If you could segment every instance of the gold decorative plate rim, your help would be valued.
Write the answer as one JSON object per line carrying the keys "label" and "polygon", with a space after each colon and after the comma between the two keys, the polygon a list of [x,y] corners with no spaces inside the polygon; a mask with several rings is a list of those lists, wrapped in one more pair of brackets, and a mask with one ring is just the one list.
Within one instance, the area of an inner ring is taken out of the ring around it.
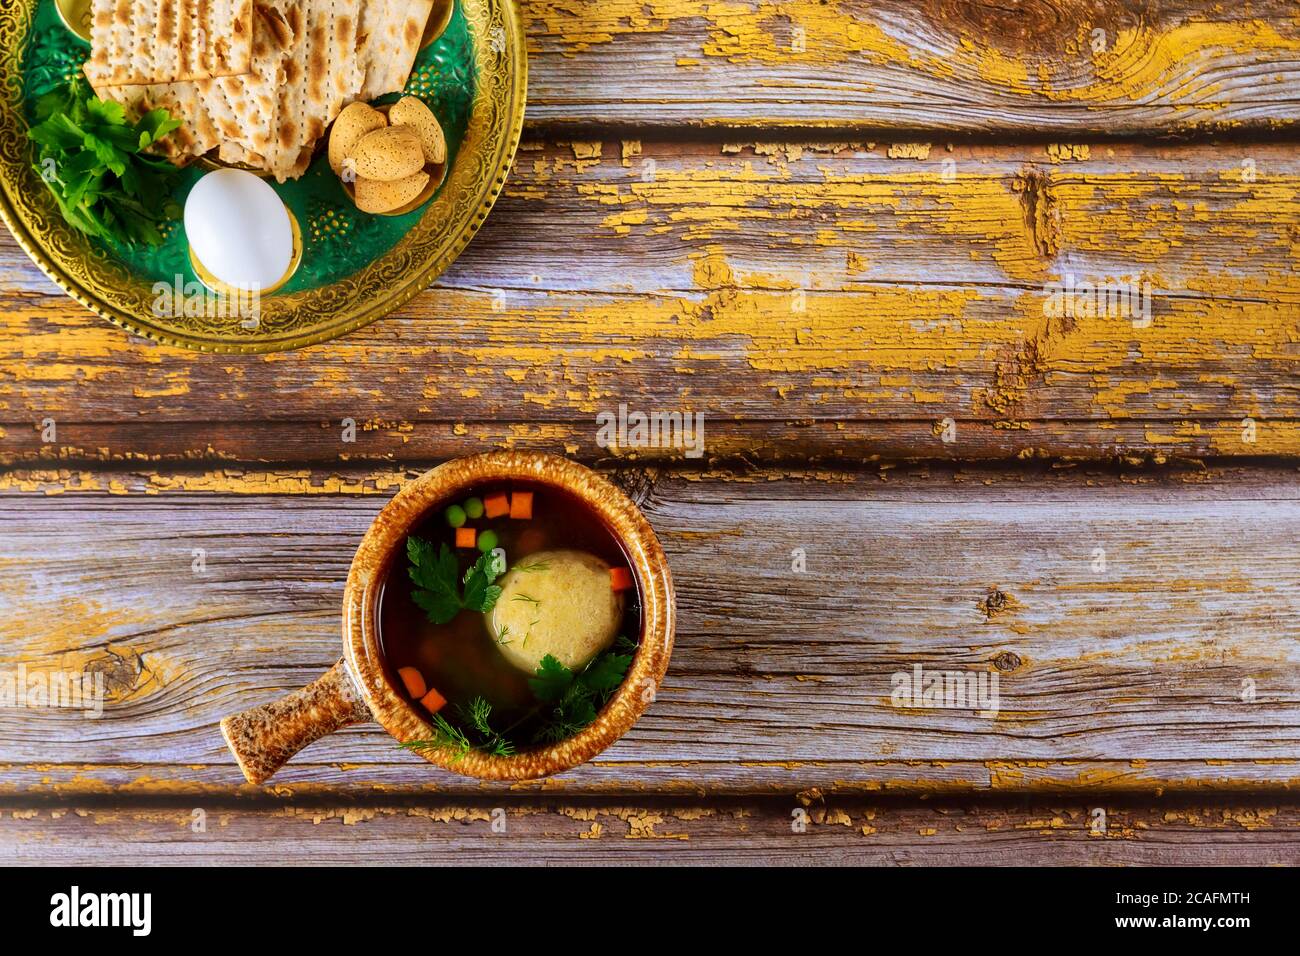
{"label": "gold decorative plate rim", "polygon": [[[274,331],[255,338],[208,336],[167,326],[159,319],[126,311],[112,302],[112,288],[86,268],[84,282],[68,267],[69,254],[54,255],[38,235],[40,219],[15,198],[36,177],[26,156],[25,121],[22,116],[22,59],[24,44],[40,0],[19,0],[0,20],[0,65],[5,75],[0,103],[0,120],[15,121],[22,132],[22,149],[9,156],[0,141],[0,215],[19,245],[47,277],[79,304],[129,333],[165,345],[218,354],[262,354],[310,347],[348,334],[407,304],[447,269],[478,232],[505,185],[521,140],[527,93],[527,54],[522,17],[515,0],[459,0],[474,30],[473,46],[478,78],[470,124],[443,190],[397,246],[346,278],[314,290],[269,298],[262,307],[286,311],[307,308],[337,316],[302,331]],[[430,247],[398,282],[376,276],[378,265],[400,254],[408,258],[417,239]],[[437,209],[450,209],[459,206],[456,223],[440,237],[428,218]],[[499,89],[498,129],[487,129],[479,107]],[[475,150],[487,150],[476,167],[484,173],[474,182],[457,182],[463,200],[443,199],[456,181],[469,178]],[[102,264],[96,271],[129,283],[130,276],[117,264]],[[88,253],[94,253],[90,243],[78,234],[75,241]],[[494,25],[504,31],[503,43],[492,35]],[[490,133],[501,131],[493,148]],[[18,35],[6,37],[7,27]]]}

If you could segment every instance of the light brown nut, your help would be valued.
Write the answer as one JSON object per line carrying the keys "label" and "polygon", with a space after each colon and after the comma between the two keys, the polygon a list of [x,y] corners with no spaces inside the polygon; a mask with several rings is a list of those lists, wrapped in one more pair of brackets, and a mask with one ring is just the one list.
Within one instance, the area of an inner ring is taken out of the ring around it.
{"label": "light brown nut", "polygon": [[412,127],[419,136],[424,155],[425,163],[433,165],[444,163],[446,159],[446,143],[443,131],[437,119],[424,102],[417,97],[408,95],[403,97],[391,107],[389,117],[393,125],[403,124]]}
{"label": "light brown nut", "polygon": [[412,128],[407,126],[390,126],[367,134],[358,141],[352,154],[358,178],[386,181],[400,180],[419,172],[424,165],[423,151],[418,136]]}
{"label": "light brown nut", "polygon": [[343,174],[345,160],[353,151],[359,140],[369,133],[385,127],[388,123],[385,115],[362,102],[354,102],[343,109],[333,124],[328,143],[328,161],[337,176]]}
{"label": "light brown nut", "polygon": [[429,175],[422,170],[397,180],[387,181],[358,178],[354,184],[355,200],[358,210],[369,213],[386,213],[399,208],[415,200],[423,191],[429,180]]}

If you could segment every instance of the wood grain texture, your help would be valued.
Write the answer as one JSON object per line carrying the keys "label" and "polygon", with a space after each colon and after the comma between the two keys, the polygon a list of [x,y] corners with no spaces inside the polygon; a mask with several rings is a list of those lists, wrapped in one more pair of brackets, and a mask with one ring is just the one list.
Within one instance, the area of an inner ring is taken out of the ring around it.
{"label": "wood grain texture", "polygon": [[[664,542],[677,584],[680,622],[674,658],[656,703],[632,732],[593,764],[544,784],[575,792],[783,792],[817,786],[848,791],[1067,788],[1291,788],[1300,784],[1296,650],[1285,636],[1300,632],[1299,482],[1294,470],[1256,471],[1244,482],[1211,471],[1195,476],[1120,476],[1078,469],[1028,475],[920,469],[873,474],[825,473],[794,479],[758,472],[741,481],[687,474],[624,476]],[[306,684],[338,658],[340,593],[352,552],[379,504],[366,496],[195,495],[179,490],[157,496],[84,494],[0,498],[5,575],[0,636],[4,666],[103,672],[110,680],[110,703],[98,721],[69,710],[33,709],[0,713],[0,756],[9,793],[233,791],[240,778],[215,729],[220,717]],[[464,781],[403,757],[377,728],[361,728],[315,743],[276,780],[286,788],[329,781],[356,791],[433,787],[465,793],[508,789]],[[964,710],[895,706],[892,680],[916,666],[999,675],[1000,707],[992,720]],[[791,571],[794,550],[805,549],[806,573]]]}
{"label": "wood grain texture", "polygon": [[415,865],[486,864],[824,865],[828,862],[865,865],[1293,865],[1300,861],[1300,808],[1243,798],[1215,803],[1164,800],[1141,806],[1122,801],[1024,800],[1011,803],[899,803],[830,798],[812,792],[781,800],[700,801],[641,798],[615,802],[504,797],[501,801],[279,802],[253,806],[204,801],[117,807],[76,799],[53,805],[12,803],[0,812],[0,841],[11,863],[115,864],[377,865],[403,859]]}
{"label": "wood grain texture", "polygon": [[965,0],[805,0],[705,3],[683,0],[525,0],[522,5],[530,49],[529,117],[533,121],[609,124],[775,124],[1013,134],[1060,130],[1075,134],[1291,128],[1300,110],[1300,35],[1294,5],[1283,0],[1263,0],[1225,5],[1199,0],[1039,0],[998,4]]}
{"label": "wood grain texture", "polygon": [[[707,455],[715,459],[1005,458],[1032,455],[1248,456],[1300,454],[1300,285],[1296,278],[1300,161],[1285,147],[972,147],[901,155],[884,143],[660,141],[528,143],[506,194],[483,231],[443,280],[396,315],[328,345],[282,356],[217,358],[132,342],[54,291],[8,239],[1,245],[0,462],[12,465],[153,458],[264,461],[431,460],[479,447],[539,447],[597,458],[595,415],[627,401],[634,409],[702,411],[708,419]],[[1127,316],[1055,316],[1044,310],[1065,278],[1150,284],[1151,325]],[[356,443],[339,441],[344,418],[359,423]],[[942,441],[942,421],[957,424],[956,442]],[[51,417],[60,428],[48,442],[40,423]],[[681,458],[673,448],[648,457]]]}
{"label": "wood grain texture", "polygon": [[[327,346],[271,357],[206,357],[127,338],[58,293],[6,235],[0,246],[0,664],[102,676],[109,696],[101,719],[49,708],[0,709],[0,844],[12,862],[366,863],[415,858],[444,862],[1300,864],[1300,552],[1300,160],[1292,143],[1300,116],[1300,16],[1288,0],[1155,0],[667,2],[523,0],[531,57],[528,126],[516,170],[485,228],[441,281],[397,314]],[[455,778],[400,753],[375,726],[352,728],[307,748],[264,790],[244,784],[216,729],[220,717],[307,684],[338,658],[341,586],[354,548],[382,501],[419,470],[449,456],[512,446],[558,451],[607,466],[646,510],[671,556],[681,610],[677,649],[657,702],[625,740],[572,774],[508,787]],[[705,457],[685,462],[679,448],[616,450],[597,444],[595,415],[618,406],[706,414]],[[893,680],[915,667],[998,675],[998,716],[894,705]],[[1153,319],[1049,315],[1044,306],[1063,278],[1150,283]],[[508,834],[491,833],[493,809],[504,810]]]}

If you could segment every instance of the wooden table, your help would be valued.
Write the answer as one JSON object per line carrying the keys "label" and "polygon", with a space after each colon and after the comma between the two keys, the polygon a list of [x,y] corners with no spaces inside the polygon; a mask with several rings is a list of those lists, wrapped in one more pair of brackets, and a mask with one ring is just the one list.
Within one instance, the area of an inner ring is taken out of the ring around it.
{"label": "wooden table", "polygon": [[[6,237],[0,244],[0,664],[103,673],[110,693],[100,720],[53,708],[0,711],[0,840],[9,861],[172,862],[548,861],[989,863],[1300,862],[1300,154],[1300,17],[1287,0],[1003,3],[824,0],[724,3],[526,0],[531,57],[529,124],[509,187],[481,233],[442,280],[398,313],[332,344],[270,357],[212,357],[133,340],[60,294]],[[407,479],[444,458],[491,448],[552,449],[604,468],[640,502],[669,552],[679,594],[677,648],[656,704],[625,739],[580,770],[522,786],[482,785],[424,766],[372,725],[313,744],[264,790],[244,784],[216,729],[220,717],[304,685],[339,657],[339,598],[353,550],[380,505]],[[600,448],[595,416],[618,408],[705,413],[706,454]],[[916,668],[999,676],[998,714],[896,704],[892,687]],[[1151,315],[1056,314],[1051,296],[1068,279],[1151,289]]]}

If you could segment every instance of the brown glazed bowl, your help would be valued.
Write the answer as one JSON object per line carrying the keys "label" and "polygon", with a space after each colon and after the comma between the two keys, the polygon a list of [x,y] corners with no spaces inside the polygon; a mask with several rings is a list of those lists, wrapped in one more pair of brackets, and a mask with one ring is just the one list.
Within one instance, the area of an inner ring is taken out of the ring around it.
{"label": "brown glazed bowl", "polygon": [[622,544],[638,584],[642,613],[641,641],[625,680],[591,725],[573,737],[553,745],[523,751],[511,757],[497,757],[473,751],[459,759],[438,749],[420,749],[417,753],[431,763],[465,775],[488,780],[526,780],[562,772],[591,759],[626,733],[651,703],[666,671],[673,644],[675,601],[667,560],[649,523],[622,492],[590,469],[561,457],[529,452],[501,452],[456,459],[437,467],[405,486],[382,510],[358,547],[346,583],[342,620],[344,657],[314,683],[277,701],[222,719],[221,729],[247,780],[262,784],[300,749],[343,726],[376,720],[400,743],[431,738],[434,727],[389,684],[381,658],[378,629],[378,600],[390,561],[403,552],[406,536],[422,517],[473,486],[491,481],[517,479],[555,486],[579,497],[600,517]]}

